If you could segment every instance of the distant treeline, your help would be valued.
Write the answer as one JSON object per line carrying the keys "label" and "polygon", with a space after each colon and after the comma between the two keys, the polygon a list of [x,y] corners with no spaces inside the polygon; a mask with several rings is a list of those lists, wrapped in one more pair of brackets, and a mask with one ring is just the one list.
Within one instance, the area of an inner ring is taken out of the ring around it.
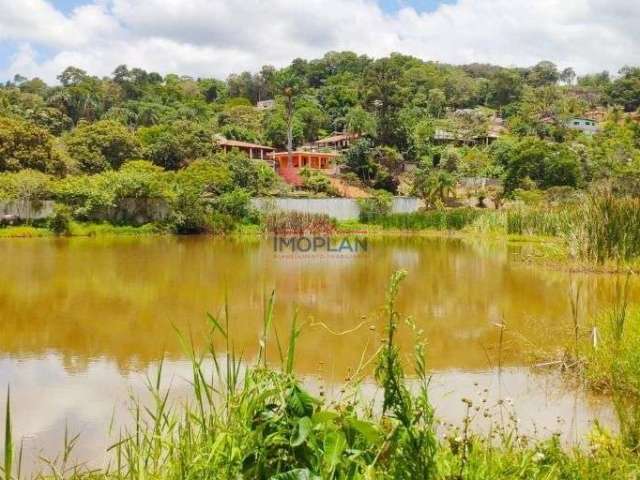
{"label": "distant treeline", "polygon": [[[61,177],[70,174],[96,174],[120,168],[126,161],[144,159],[166,170],[176,170],[215,154],[215,135],[285,148],[290,133],[294,148],[337,131],[347,131],[360,137],[344,155],[346,178],[369,188],[397,192],[403,182],[432,205],[460,177],[483,177],[503,179],[507,195],[517,189],[532,189],[563,185],[582,188],[601,180],[636,178],[639,167],[640,130],[635,112],[640,105],[640,67],[625,67],[612,76],[607,72],[578,76],[571,67],[561,70],[546,60],[528,68],[509,68],[485,64],[447,65],[396,53],[378,60],[348,52],[331,52],[316,60],[297,59],[282,69],[264,66],[255,73],[245,72],[229,76],[226,80],[161,74],[121,65],[108,77],[100,78],[71,65],[58,76],[59,84],[49,85],[37,78],[17,77],[0,87],[0,173],[31,169]],[[595,115],[602,121],[600,131],[591,138],[567,126],[569,118]],[[467,143],[465,138],[483,138],[499,124],[497,142]],[[402,179],[405,163],[414,162],[420,167],[415,179]],[[311,189],[320,190],[327,182],[314,176],[308,180]],[[274,98],[274,106],[255,108],[258,101]],[[454,141],[438,142],[436,132],[446,132]]]}

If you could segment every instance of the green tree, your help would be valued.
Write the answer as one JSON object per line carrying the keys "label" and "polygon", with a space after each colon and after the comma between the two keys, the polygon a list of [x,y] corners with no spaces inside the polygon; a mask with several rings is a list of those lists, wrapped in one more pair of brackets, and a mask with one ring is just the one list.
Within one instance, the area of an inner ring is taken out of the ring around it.
{"label": "green tree", "polygon": [[251,138],[253,142],[261,139],[263,132],[263,113],[251,106],[245,105],[238,105],[228,106],[228,104],[218,116],[218,125],[228,131],[239,131],[246,132],[245,136]]}
{"label": "green tree", "polygon": [[344,162],[347,169],[355,174],[367,185],[371,185],[375,177],[376,171],[375,166],[371,160],[372,142],[368,139],[360,139],[352,144],[352,145],[344,154]]}
{"label": "green tree", "polygon": [[213,136],[211,131],[203,125],[189,121],[180,121],[167,125],[159,125],[142,128],[138,131],[137,135],[144,148],[145,156],[155,164],[169,170],[175,170],[186,165],[193,160],[211,155],[213,148]]}
{"label": "green tree", "polygon": [[436,206],[438,201],[445,205],[455,186],[455,177],[444,169],[434,168],[429,163],[423,163],[418,170],[414,179],[413,192],[416,195],[424,199],[426,205],[432,208]]}
{"label": "green tree", "polygon": [[137,138],[129,130],[119,123],[107,120],[103,120],[92,124],[82,124],[65,137],[65,143],[70,154],[77,163],[80,170],[86,173],[96,173],[111,169],[117,169],[127,160],[139,158],[142,152],[141,146]]}
{"label": "green tree", "polygon": [[63,150],[58,144],[56,139],[46,130],[30,122],[15,118],[0,117],[0,171],[17,171],[23,169],[31,169],[54,174],[64,174],[69,166],[68,158]]}
{"label": "green tree", "polygon": [[[264,138],[268,144],[272,145],[278,148],[287,148],[288,140],[289,128],[287,124],[286,114],[283,106],[279,102],[275,108],[269,111],[264,118]],[[291,126],[292,144],[297,145],[301,144],[304,140],[304,131],[303,126],[298,118],[295,115]]]}
{"label": "green tree", "polygon": [[403,73],[403,58],[399,56],[393,57],[378,59],[366,69],[363,81],[363,86],[365,93],[366,106],[376,112],[378,129],[377,136],[381,144],[398,146],[403,144],[403,139],[398,136],[400,129],[398,113],[406,100],[400,87],[400,83]]}
{"label": "green tree", "polygon": [[345,119],[347,132],[363,136],[375,137],[377,128],[376,120],[375,117],[358,105],[359,106],[352,107],[347,113]]}
{"label": "green tree", "polygon": [[560,78],[560,75],[555,64],[549,61],[542,61],[529,69],[526,76],[527,83],[535,87],[547,86],[556,84]]}
{"label": "green tree", "polygon": [[529,137],[513,144],[501,154],[500,160],[505,172],[505,193],[510,193],[523,186],[523,182],[533,181],[539,188],[548,188],[554,186],[569,186],[576,187],[581,184],[583,177],[583,172],[580,160],[576,153],[566,145],[550,143],[536,138]]}
{"label": "green tree", "polygon": [[640,108],[640,67],[625,67],[618,72],[622,75],[615,80],[611,86],[610,93],[611,100],[615,103],[623,106],[626,112],[635,111]]}
{"label": "green tree", "polygon": [[416,123],[413,127],[410,139],[416,159],[431,155],[433,138],[435,130],[434,122],[430,119],[425,119]]}
{"label": "green tree", "polygon": [[559,76],[559,80],[566,84],[567,85],[572,85],[576,77],[576,75],[575,70],[571,67],[567,67],[560,72]]}
{"label": "green tree", "polygon": [[428,91],[427,104],[428,102],[428,109],[430,113],[433,117],[437,118],[441,117],[444,112],[446,104],[446,95],[442,90],[437,88],[433,88]]}

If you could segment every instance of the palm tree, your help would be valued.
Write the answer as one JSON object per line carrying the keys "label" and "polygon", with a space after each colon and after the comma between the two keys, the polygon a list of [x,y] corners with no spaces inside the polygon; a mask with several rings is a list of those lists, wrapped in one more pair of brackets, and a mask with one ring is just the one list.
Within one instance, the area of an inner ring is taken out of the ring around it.
{"label": "palm tree", "polygon": [[443,203],[450,197],[455,185],[455,179],[452,174],[442,169],[425,169],[416,176],[414,187],[415,192],[422,197],[427,205],[433,207],[438,199]]}
{"label": "palm tree", "polygon": [[293,139],[293,126],[295,99],[302,92],[303,86],[302,80],[295,72],[290,69],[285,69],[277,74],[274,81],[276,89],[285,99],[285,113],[287,129],[287,147],[288,155],[287,166],[290,167],[292,163]]}

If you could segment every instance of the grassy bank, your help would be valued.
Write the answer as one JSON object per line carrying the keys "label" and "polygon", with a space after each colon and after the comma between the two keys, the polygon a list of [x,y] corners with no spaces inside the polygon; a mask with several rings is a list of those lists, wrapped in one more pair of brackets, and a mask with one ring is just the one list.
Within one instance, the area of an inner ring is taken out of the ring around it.
{"label": "grassy bank", "polygon": [[585,379],[591,388],[608,393],[616,393],[635,398],[638,402],[640,409],[640,310],[637,305],[630,304],[628,300],[629,292],[628,276],[626,280],[619,280],[616,292],[616,302],[612,308],[593,319],[591,326],[585,326],[581,328],[590,332],[589,336],[584,336],[576,354],[583,369]]}
{"label": "grassy bank", "polygon": [[[150,405],[132,404],[133,424],[110,446],[110,465],[102,470],[87,471],[69,464],[71,447],[82,439],[66,441],[65,451],[41,477],[56,478],[121,480],[158,479],[444,479],[631,479],[640,474],[640,457],[628,439],[596,428],[584,448],[563,449],[555,436],[547,440],[526,439],[518,431],[518,421],[498,422],[484,435],[474,433],[474,419],[499,411],[509,419],[507,404],[488,405],[463,398],[467,414],[460,428],[441,426],[430,402],[424,339],[411,321],[403,319],[395,308],[395,300],[404,273],[398,272],[392,278],[385,303],[386,338],[372,359],[364,358],[349,378],[340,396],[333,399],[311,395],[295,375],[295,348],[302,331],[294,319],[287,335],[272,328],[273,296],[266,306],[258,357],[248,367],[228,336],[230,319],[209,317],[211,328],[209,349],[197,353],[181,335],[185,351],[192,360],[192,399],[185,405],[173,403],[170,392],[161,384],[162,363],[148,385],[153,399]],[[5,442],[4,478],[20,478],[19,444],[11,435],[10,408],[8,399]],[[400,328],[410,328],[415,336],[415,352],[405,361],[394,340]],[[369,366],[373,366],[380,397],[366,400],[359,392],[360,382]],[[278,346],[276,357],[269,357],[265,346],[272,334]],[[214,336],[226,346],[222,355],[214,346]]]}
{"label": "grassy bank", "polygon": [[[152,224],[147,224],[140,226],[120,226],[107,223],[90,223],[72,222],[69,226],[69,230],[62,236],[75,237],[116,236],[138,236],[158,234],[164,233],[159,227]],[[56,236],[55,232],[46,226],[31,226],[24,225],[20,226],[12,226],[0,228],[0,238],[33,238],[52,237]]]}
{"label": "grassy bank", "polygon": [[441,209],[405,214],[380,213],[367,215],[363,220],[386,231],[402,231],[415,233],[427,231],[447,232],[504,237],[513,240],[534,240],[555,241],[562,245],[562,250],[555,249],[541,252],[540,256],[555,261],[571,261],[582,270],[596,266],[602,270],[636,269],[640,256],[640,199],[615,196],[606,192],[584,196],[580,202],[560,206],[544,205],[534,207],[521,205],[499,210],[468,208]]}

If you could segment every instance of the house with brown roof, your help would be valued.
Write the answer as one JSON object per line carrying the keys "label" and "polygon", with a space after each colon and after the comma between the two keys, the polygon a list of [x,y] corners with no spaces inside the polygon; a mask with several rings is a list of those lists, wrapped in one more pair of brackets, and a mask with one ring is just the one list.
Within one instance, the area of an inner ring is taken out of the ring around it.
{"label": "house with brown roof", "polygon": [[349,148],[352,142],[359,138],[359,135],[350,133],[342,132],[334,132],[331,136],[317,140],[311,144],[311,147],[315,149],[321,149],[323,148],[335,150],[337,151]]}
{"label": "house with brown roof", "polygon": [[256,144],[253,143],[227,139],[221,136],[217,136],[216,141],[219,148],[226,153],[235,149],[248,155],[250,157],[248,158],[265,160],[269,157],[267,156],[276,150],[268,146]]}

